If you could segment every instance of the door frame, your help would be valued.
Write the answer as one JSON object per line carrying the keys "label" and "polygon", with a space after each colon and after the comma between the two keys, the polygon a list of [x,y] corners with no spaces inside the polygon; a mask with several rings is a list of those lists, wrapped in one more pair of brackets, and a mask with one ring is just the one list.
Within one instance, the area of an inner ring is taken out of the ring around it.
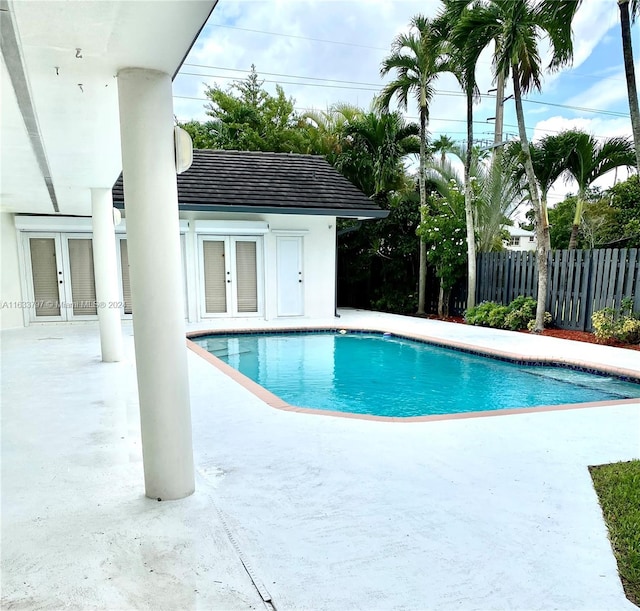
{"label": "door frame", "polygon": [[[67,303],[72,304],[67,309],[67,321],[98,320],[98,315],[97,311],[100,306],[97,302],[97,295],[96,298],[96,314],[84,315],[73,314],[73,298],[71,278],[71,265],[68,245],[70,240],[75,239],[88,239],[91,241],[92,257],[92,265],[93,263],[93,233],[61,233],[60,235],[63,248],[63,277],[69,279],[64,281],[65,297]],[[95,271],[94,273],[94,294],[95,292]]]}
{"label": "door frame", "polygon": [[[278,318],[299,317],[305,317],[306,303],[305,296],[306,292],[305,287],[304,256],[304,235],[297,233],[282,233],[276,236],[276,315]],[[298,244],[298,275],[300,295],[300,310],[298,313],[284,314],[280,312],[280,289],[279,276],[280,272],[279,259],[279,246],[281,241],[286,239],[291,240],[296,240]]]}
{"label": "door frame", "polygon": [[[228,235],[197,233],[198,302],[198,314],[201,319],[233,317],[238,318],[252,318],[264,316],[264,241],[262,235]],[[204,275],[204,241],[219,241],[224,243],[225,253],[225,275],[230,277],[230,282],[226,283],[226,295],[227,311],[218,313],[212,313],[206,312],[206,305]],[[236,242],[252,242],[256,244],[256,274],[257,312],[238,312],[237,295],[235,288],[237,284],[237,274],[235,246]]]}
{"label": "door frame", "polygon": [[[62,234],[59,232],[24,232],[22,235],[22,245],[25,274],[24,277],[24,286],[26,298],[26,306],[24,310],[25,316],[29,323],[40,322],[54,322],[67,321],[67,308],[62,308],[66,298],[66,278],[64,268],[64,262],[62,254]],[[37,238],[53,239],[56,255],[56,264],[58,277],[62,269],[63,282],[58,281],[58,299],[60,314],[52,316],[36,316],[35,305],[35,292],[33,282],[33,269],[31,257],[30,242],[31,238],[39,239]]]}

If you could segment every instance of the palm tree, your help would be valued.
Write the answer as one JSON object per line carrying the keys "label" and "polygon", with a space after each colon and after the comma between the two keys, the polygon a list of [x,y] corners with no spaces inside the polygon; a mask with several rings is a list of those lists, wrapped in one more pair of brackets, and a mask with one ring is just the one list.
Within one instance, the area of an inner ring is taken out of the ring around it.
{"label": "palm tree", "polygon": [[330,163],[334,164],[342,148],[343,133],[344,127],[364,114],[363,110],[347,103],[337,103],[332,105],[325,111],[310,110],[301,115],[302,126],[306,128],[308,140],[308,153],[324,155]]}
{"label": "palm tree", "polygon": [[465,218],[467,242],[468,276],[467,308],[475,307],[476,277],[476,251],[473,189],[471,183],[471,172],[473,141],[473,102],[479,95],[475,77],[476,64],[485,45],[479,44],[473,31],[463,38],[454,36],[455,27],[469,10],[461,0],[444,0],[444,8],[436,21],[435,28],[441,38],[445,60],[445,69],[453,73],[466,95],[467,135],[467,143],[464,164],[464,184]]}
{"label": "palm tree", "polygon": [[[540,218],[535,221],[542,226],[543,243],[537,246],[545,249],[545,260],[550,248],[551,250],[547,201],[549,192],[557,179],[568,171],[569,156],[572,150],[573,144],[572,132],[566,131],[559,134],[547,135],[538,141],[530,143],[530,150],[534,172],[540,192]],[[517,161],[517,167],[516,172],[519,177],[524,177],[525,171],[521,159],[522,149],[519,142],[513,142],[508,145],[506,150],[507,156]]]}
{"label": "palm tree", "polygon": [[[571,18],[577,7],[576,0],[543,0],[539,3],[529,0],[486,0],[482,2],[474,2],[469,10],[462,11],[454,32],[454,40],[468,40],[484,49],[492,41],[496,44],[493,60],[494,74],[512,78],[517,119],[524,166],[532,202],[537,218],[541,219],[541,204],[533,167],[522,105],[522,94],[541,87],[542,70],[539,47],[539,38],[544,35],[549,40],[552,56],[549,68],[556,69],[570,62],[572,57]],[[537,253],[539,274],[538,281],[538,297],[535,331],[540,332],[544,326],[548,272],[543,250],[539,248]],[[546,243],[542,230],[542,223],[537,223],[538,245]]]}
{"label": "palm tree", "polygon": [[[432,212],[439,216],[446,216],[448,220],[457,219],[458,223],[464,219],[464,184],[457,170],[448,159],[431,160],[427,162],[426,177],[432,196],[436,194],[441,198],[432,199]],[[455,280],[445,275],[436,262],[436,274],[440,280],[437,314],[441,317],[448,315],[450,291]],[[452,152],[462,160],[464,155],[460,148],[456,147]],[[445,242],[454,237],[443,237]]]}
{"label": "palm tree", "polygon": [[[411,20],[409,33],[400,33],[393,42],[391,54],[383,60],[380,72],[382,77],[388,75],[391,71],[395,71],[395,78],[384,87],[378,100],[379,107],[384,110],[388,110],[392,99],[396,97],[401,108],[407,109],[409,97],[414,96],[418,102],[420,114],[420,152],[419,175],[420,206],[421,216],[426,212],[426,195],[425,172],[427,156],[426,140],[429,111],[429,104],[433,97],[435,80],[443,69],[440,50],[440,43],[433,30],[431,22],[425,16],[417,15]],[[418,314],[424,314],[425,309],[426,267],[427,261],[426,244],[420,239],[420,257],[418,291]]]}
{"label": "palm tree", "polygon": [[640,176],[640,114],[636,84],[631,35],[631,25],[640,14],[640,0],[618,0],[618,5],[620,13],[621,30],[624,62],[633,137],[635,146],[636,168]]}
{"label": "palm tree", "polygon": [[432,141],[431,149],[433,153],[440,153],[440,162],[443,167],[446,161],[446,153],[453,152],[455,145],[455,141],[446,135],[440,135],[438,138]]}
{"label": "palm tree", "polygon": [[592,135],[578,130],[573,130],[565,133],[571,142],[571,151],[568,158],[568,171],[578,184],[578,193],[575,212],[569,244],[569,249],[575,249],[579,227],[581,222],[586,191],[595,180],[615,168],[622,166],[634,166],[635,158],[633,143],[627,138],[621,137],[608,138],[600,142]]}
{"label": "palm tree", "polygon": [[401,113],[396,111],[389,113],[369,112],[358,117],[343,126],[342,131],[343,142],[342,151],[337,157],[335,166],[367,195],[379,199],[405,186],[404,159],[409,155],[418,153],[420,149],[418,138],[419,128],[416,123],[407,123]]}
{"label": "palm tree", "polygon": [[490,165],[479,163],[472,170],[477,179],[476,189],[478,193],[475,200],[477,221],[476,232],[476,243],[478,252],[491,252],[505,248],[502,239],[503,227],[510,220],[525,201],[526,185],[522,177],[517,171],[518,165],[517,160],[508,155],[494,155]]}

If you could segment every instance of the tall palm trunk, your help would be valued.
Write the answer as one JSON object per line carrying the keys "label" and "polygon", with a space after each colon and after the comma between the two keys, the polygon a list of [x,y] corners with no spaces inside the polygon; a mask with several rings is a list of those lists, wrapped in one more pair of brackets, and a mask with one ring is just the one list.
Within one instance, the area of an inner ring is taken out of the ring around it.
{"label": "tall palm trunk", "polygon": [[538,288],[536,316],[534,332],[539,333],[544,329],[544,316],[546,309],[546,301],[548,278],[548,269],[547,264],[548,250],[543,228],[542,210],[527,136],[522,103],[520,83],[520,72],[517,64],[512,64],[512,72],[517,120],[522,152],[524,160],[524,165],[530,192],[532,203],[536,217],[537,255],[538,267]]}
{"label": "tall palm trunk", "polygon": [[[422,222],[426,213],[426,117],[427,113],[426,104],[426,96],[423,88],[421,94],[420,121],[420,157],[419,180],[420,204],[420,222]],[[426,242],[420,235],[419,254],[418,304],[417,314],[425,314],[425,309],[426,278],[427,258]]]}
{"label": "tall palm trunk", "polygon": [[551,250],[550,235],[550,231],[548,215],[547,196],[547,192],[543,191],[541,194],[540,205],[541,203],[541,217],[540,221],[542,226],[542,233],[546,251],[547,253]]}
{"label": "tall palm trunk", "polygon": [[575,250],[577,243],[577,239],[579,228],[581,222],[584,205],[584,195],[585,197],[584,189],[580,186],[578,193],[576,204],[576,208],[568,247],[569,250]]}
{"label": "tall palm trunk", "polygon": [[464,176],[465,194],[465,211],[468,265],[468,283],[467,308],[471,308],[475,306],[476,281],[476,259],[475,226],[473,210],[473,195],[470,174],[472,158],[473,128],[473,91],[471,87],[467,85],[467,149],[465,159]]}
{"label": "tall palm trunk", "polygon": [[620,14],[623,52],[629,104],[632,128],[636,157],[636,168],[640,175],[640,112],[638,104],[638,96],[636,86],[635,73],[631,37],[631,30],[629,10],[629,0],[618,0]]}

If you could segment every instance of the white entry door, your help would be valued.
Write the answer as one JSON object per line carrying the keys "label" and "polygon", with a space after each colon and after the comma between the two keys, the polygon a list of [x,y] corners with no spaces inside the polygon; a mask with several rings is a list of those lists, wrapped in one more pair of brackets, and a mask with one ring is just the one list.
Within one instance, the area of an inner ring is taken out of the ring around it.
{"label": "white entry door", "polygon": [[277,316],[304,316],[304,283],[302,261],[302,236],[277,236]]}
{"label": "white entry door", "polygon": [[202,317],[210,317],[219,315],[234,316],[254,316],[262,314],[263,309],[262,286],[262,237],[236,236],[199,236],[199,254],[201,270],[201,288],[200,313]]}
{"label": "white entry door", "polygon": [[25,237],[26,260],[28,264],[28,273],[30,294],[29,307],[31,321],[46,321],[84,319],[94,319],[97,315],[97,308],[93,264],[92,238],[86,234],[27,233]]}

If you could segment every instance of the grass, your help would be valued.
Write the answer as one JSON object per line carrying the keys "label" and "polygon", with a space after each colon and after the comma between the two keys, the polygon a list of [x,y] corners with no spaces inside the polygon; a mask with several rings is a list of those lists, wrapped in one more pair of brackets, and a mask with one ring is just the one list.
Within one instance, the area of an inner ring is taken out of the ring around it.
{"label": "grass", "polygon": [[631,461],[590,467],[589,468],[600,503],[617,563],[619,573],[627,598],[640,607],[640,459]]}

